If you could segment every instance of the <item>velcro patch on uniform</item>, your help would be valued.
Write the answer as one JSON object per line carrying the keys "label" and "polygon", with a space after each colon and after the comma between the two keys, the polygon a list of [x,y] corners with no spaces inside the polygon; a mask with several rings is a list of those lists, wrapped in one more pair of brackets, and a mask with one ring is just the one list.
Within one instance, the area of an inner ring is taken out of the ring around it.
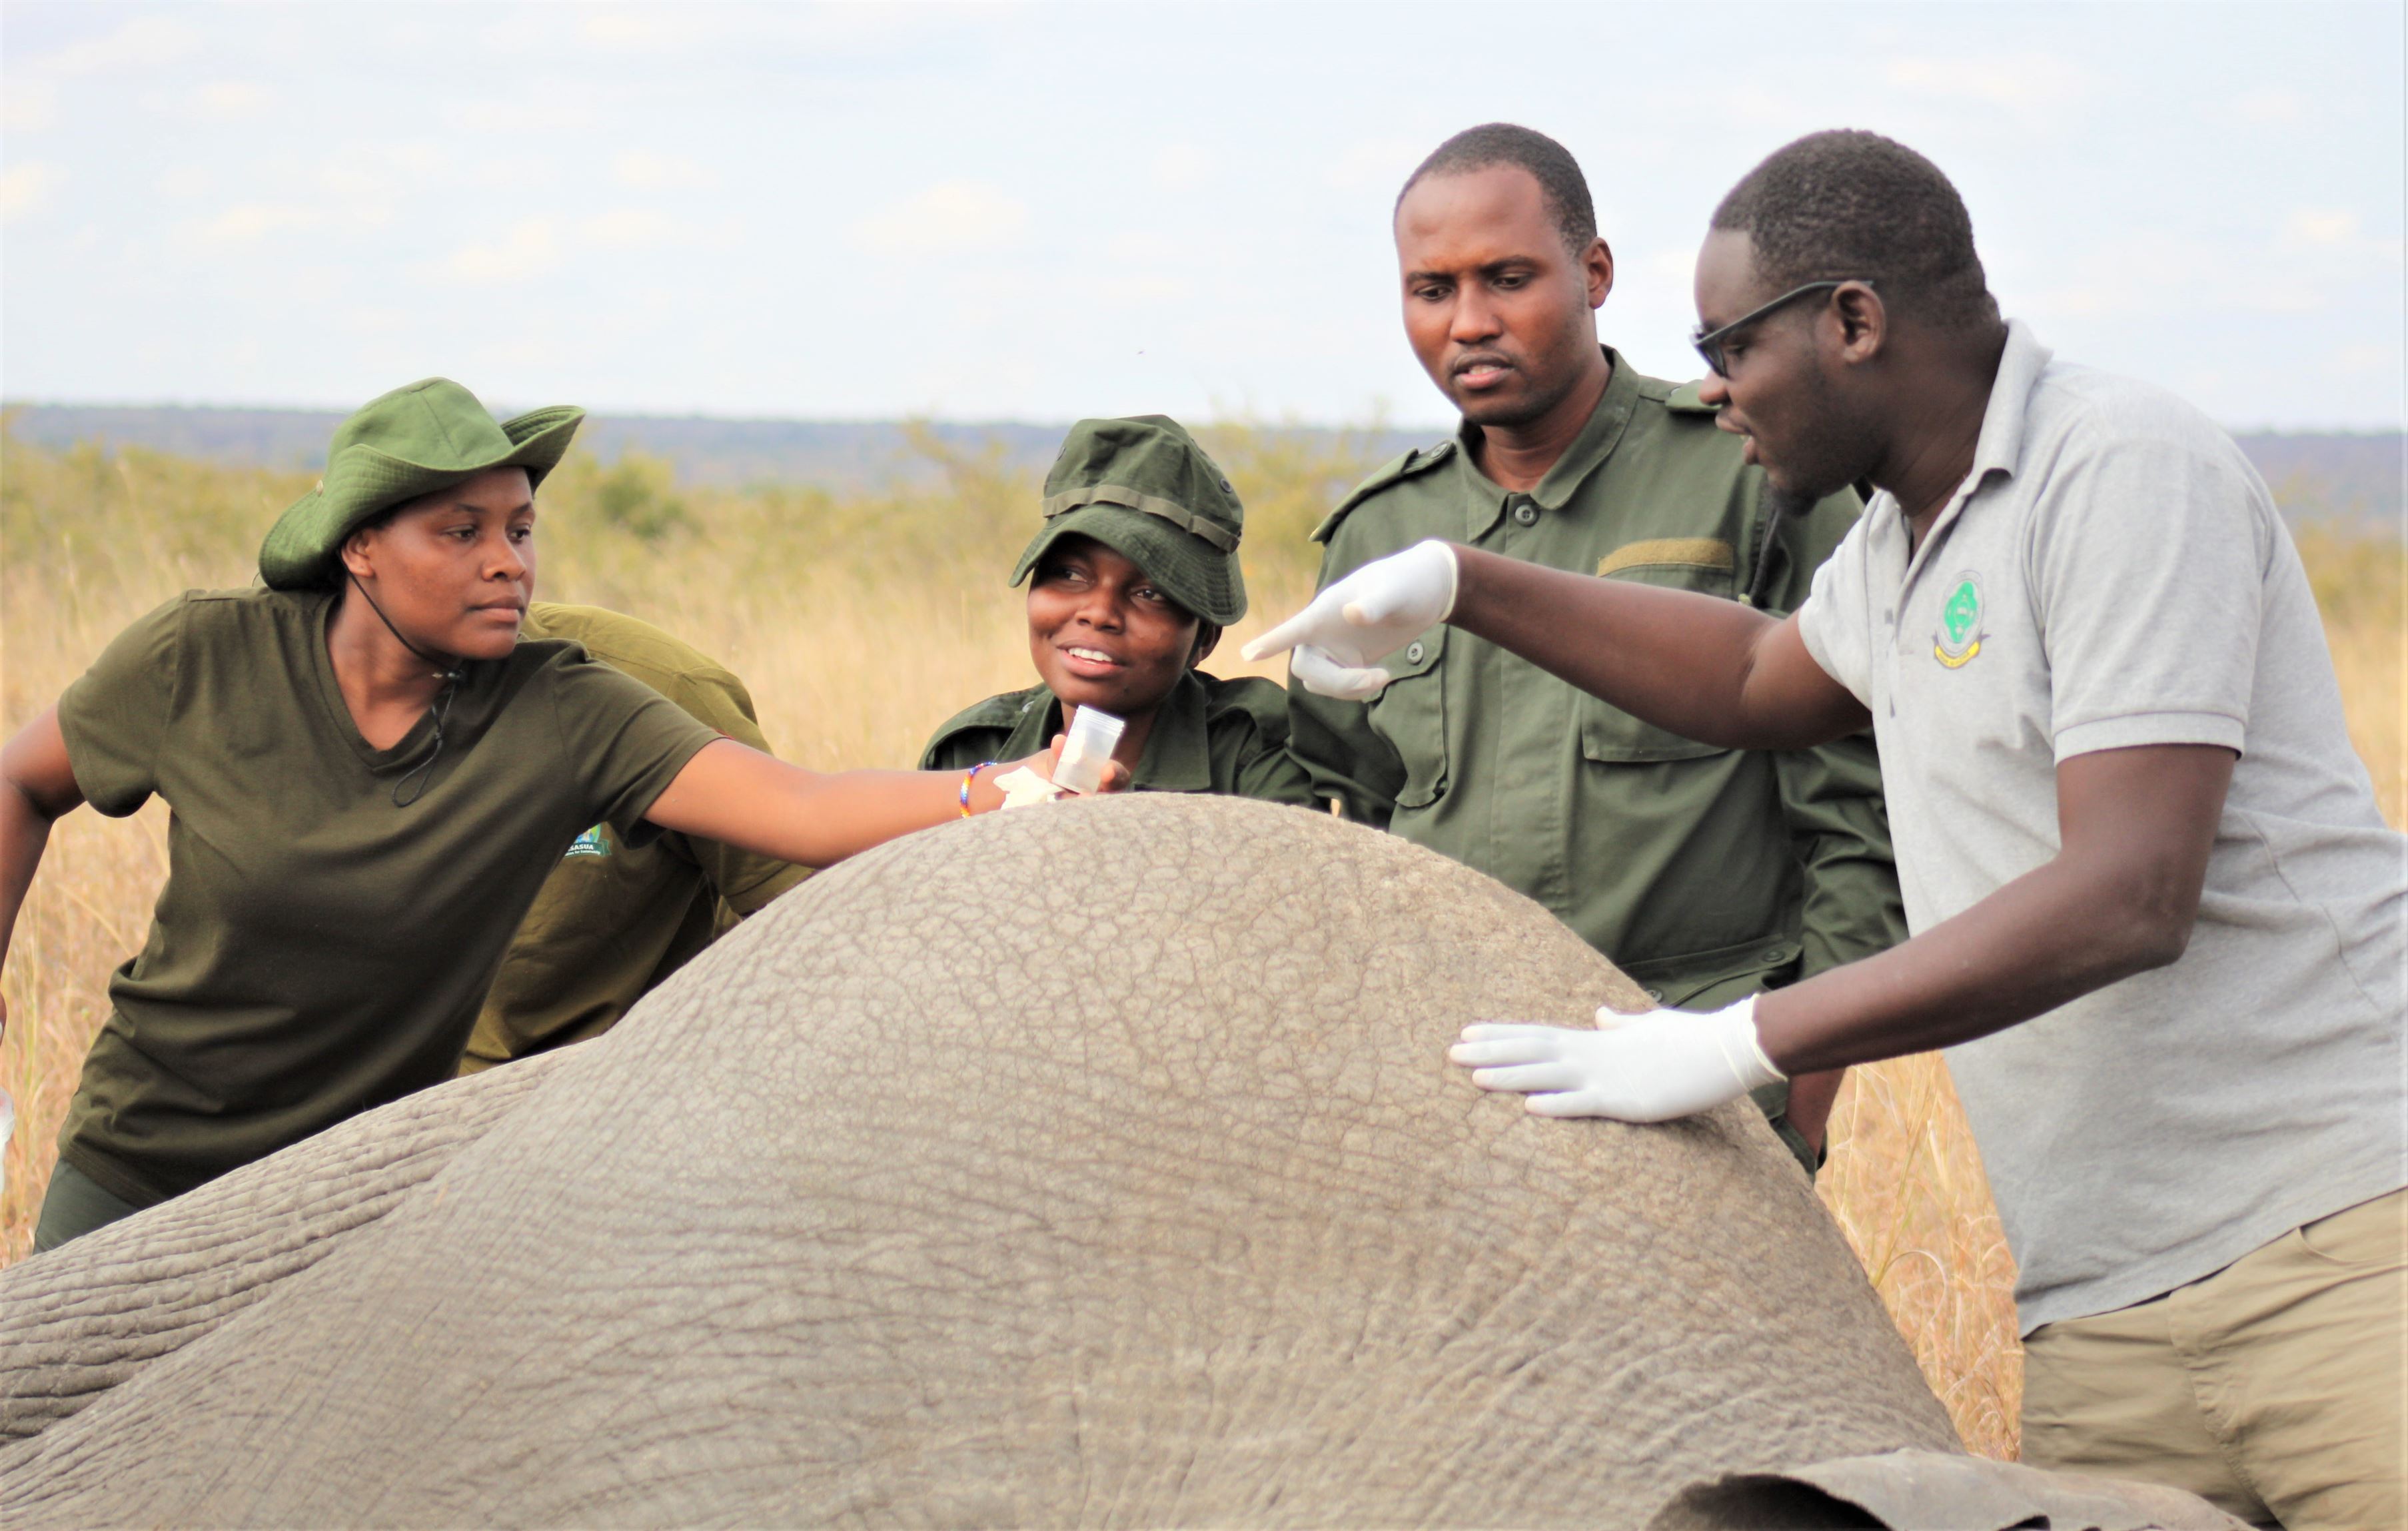
{"label": "velcro patch on uniform", "polygon": [[1735,568],[1735,552],[1731,544],[1721,539],[1699,537],[1649,539],[1627,544],[1599,559],[1596,573],[1602,578],[1626,569],[1646,566],[1670,566],[1691,567],[1728,572]]}

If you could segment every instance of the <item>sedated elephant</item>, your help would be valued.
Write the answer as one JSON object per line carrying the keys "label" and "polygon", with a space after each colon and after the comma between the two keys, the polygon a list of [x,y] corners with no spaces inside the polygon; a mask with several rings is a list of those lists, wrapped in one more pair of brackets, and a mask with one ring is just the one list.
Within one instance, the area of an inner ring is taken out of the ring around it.
{"label": "sedated elephant", "polygon": [[2223,1526],[2236,1524],[2185,1495],[1978,1462],[1961,1453],[1946,1419],[1806,1180],[1745,1102],[1661,1127],[1543,1121],[1473,1087],[1442,1049],[1468,1018],[1572,1021],[1644,996],[1532,903],[1436,854],[1301,810],[1165,794],[986,817],[912,837],[809,881],[660,989],[603,1040],[424,1092],[0,1276],[0,1519],[9,1525],[1096,1524]]}

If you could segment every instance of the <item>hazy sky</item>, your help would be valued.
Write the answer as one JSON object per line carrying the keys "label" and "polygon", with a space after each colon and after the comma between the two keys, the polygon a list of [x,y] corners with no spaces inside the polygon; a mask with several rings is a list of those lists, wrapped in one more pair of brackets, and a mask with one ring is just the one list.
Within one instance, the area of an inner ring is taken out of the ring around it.
{"label": "hazy sky", "polygon": [[1931,155],[1967,195],[1995,292],[2063,355],[2172,384],[2232,426],[2399,426],[2403,415],[2403,10],[2401,4],[1549,6],[104,4],[0,7],[0,392],[16,400],[354,405],[392,385],[439,371],[500,402],[722,414],[1050,420],[1140,410],[1417,424],[1448,417],[1401,340],[1387,212],[1402,176],[1449,132],[1502,117],[1552,133],[1584,163],[1621,271],[1600,329],[1645,371],[1691,377],[1689,265],[1713,202],[1758,158],[1801,132],[1844,124],[1883,130]]}

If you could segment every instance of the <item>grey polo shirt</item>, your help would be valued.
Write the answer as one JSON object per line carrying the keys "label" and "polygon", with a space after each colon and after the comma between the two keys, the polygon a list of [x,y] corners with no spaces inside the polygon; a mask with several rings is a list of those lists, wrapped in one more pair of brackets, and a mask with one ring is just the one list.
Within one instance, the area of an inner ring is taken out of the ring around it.
{"label": "grey polo shirt", "polygon": [[2403,915],[2408,915],[2408,841],[2386,827],[2346,732],[2339,689],[2305,571],[2262,481],[2229,437],[2191,407],[2153,386],[2061,364],[2016,322],[1987,405],[1971,472],[1914,554],[1898,501],[1880,494],[1819,573],[1799,621],[1810,653],[1872,712],[1908,923],[1916,933],[1960,913],[2057,852],[2057,763],[2091,751],[2166,743],[2219,745],[2239,754],[2186,955],[1947,1053],[2017,1262],[2021,1327],[2123,1308],[2210,1274],[2298,1225],[2408,1183],[2402,1157]]}

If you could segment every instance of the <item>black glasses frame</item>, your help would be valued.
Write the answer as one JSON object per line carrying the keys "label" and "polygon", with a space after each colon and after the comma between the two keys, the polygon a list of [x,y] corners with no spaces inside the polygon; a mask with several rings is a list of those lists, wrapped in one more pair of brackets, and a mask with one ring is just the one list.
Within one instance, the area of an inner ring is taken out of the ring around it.
{"label": "black glasses frame", "polygon": [[1871,289],[1875,284],[1871,279],[1833,279],[1810,282],[1785,293],[1746,314],[1709,332],[1700,328],[1692,334],[1691,342],[1713,375],[1728,379],[1723,351],[1724,342],[1735,332],[1764,318],[1797,299],[1816,292],[1837,289],[1853,281]]}

